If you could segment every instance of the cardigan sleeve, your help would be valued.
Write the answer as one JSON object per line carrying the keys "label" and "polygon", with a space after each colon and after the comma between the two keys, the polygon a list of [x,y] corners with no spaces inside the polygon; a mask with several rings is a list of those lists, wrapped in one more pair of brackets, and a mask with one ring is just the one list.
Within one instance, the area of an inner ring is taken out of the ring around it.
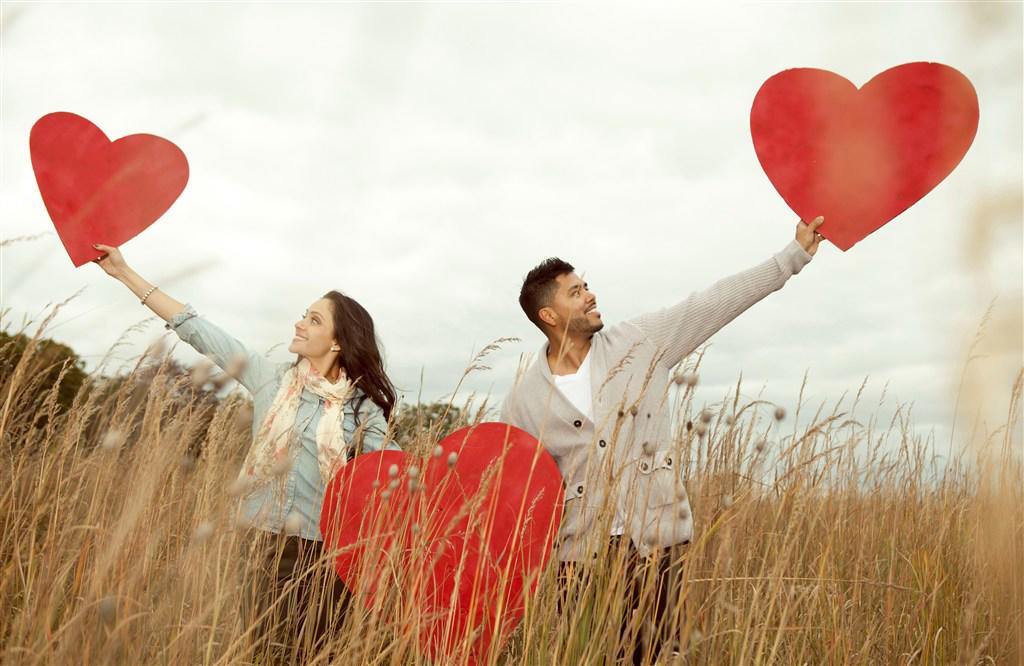
{"label": "cardigan sleeve", "polygon": [[275,384],[278,365],[264,356],[254,353],[242,343],[205,318],[198,315],[191,304],[186,304],[185,309],[171,317],[164,327],[173,331],[185,342],[212,361],[223,370],[230,373],[253,395],[262,390]]}
{"label": "cardigan sleeve", "polygon": [[669,367],[674,366],[715,333],[746,310],[769,294],[781,288],[790,277],[799,272],[812,258],[794,239],[780,252],[758,265],[719,281],[703,291],[695,292],[678,304],[653,313],[645,314],[631,320],[663,354],[662,363]]}

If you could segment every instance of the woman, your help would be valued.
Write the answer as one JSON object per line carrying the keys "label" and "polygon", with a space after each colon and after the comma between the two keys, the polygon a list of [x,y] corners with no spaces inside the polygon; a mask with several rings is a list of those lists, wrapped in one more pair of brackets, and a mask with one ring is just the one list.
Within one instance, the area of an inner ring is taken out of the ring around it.
{"label": "woman", "polygon": [[[258,634],[290,651],[317,650],[340,619],[347,597],[344,586],[323,559],[319,522],[325,486],[340,466],[358,452],[399,447],[386,438],[387,422],[396,401],[396,392],[384,369],[370,315],[354,300],[334,290],[314,302],[295,324],[295,335],[287,350],[298,355],[294,363],[277,364],[255,353],[198,314],[190,305],[180,303],[140,277],[126,262],[117,247],[93,245],[106,255],[94,261],[108,274],[123,283],[187,343],[236,378],[253,397],[253,441],[233,489],[244,495],[239,519],[256,529],[257,565],[265,575],[258,574],[256,598],[246,600],[262,619]],[[291,659],[300,655],[277,651],[279,657]]]}

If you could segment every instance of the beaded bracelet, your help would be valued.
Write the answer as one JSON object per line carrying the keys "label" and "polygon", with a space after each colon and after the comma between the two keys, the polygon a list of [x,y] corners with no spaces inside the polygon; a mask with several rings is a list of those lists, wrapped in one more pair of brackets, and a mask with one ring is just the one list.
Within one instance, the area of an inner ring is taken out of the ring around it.
{"label": "beaded bracelet", "polygon": [[149,296],[158,288],[154,285],[142,298],[140,302],[140,304],[144,305]]}

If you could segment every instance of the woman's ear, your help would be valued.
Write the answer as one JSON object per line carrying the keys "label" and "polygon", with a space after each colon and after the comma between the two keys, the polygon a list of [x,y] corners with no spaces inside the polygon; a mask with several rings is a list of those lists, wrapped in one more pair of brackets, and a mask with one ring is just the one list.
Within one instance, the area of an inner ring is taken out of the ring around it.
{"label": "woman's ear", "polygon": [[342,350],[341,349],[337,342],[332,342],[332,345],[330,349],[331,352],[339,352]]}

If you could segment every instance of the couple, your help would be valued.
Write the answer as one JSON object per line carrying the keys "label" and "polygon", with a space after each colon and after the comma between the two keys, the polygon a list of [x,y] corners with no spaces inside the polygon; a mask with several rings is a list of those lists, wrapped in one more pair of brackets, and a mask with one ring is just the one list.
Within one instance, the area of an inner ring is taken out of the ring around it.
{"label": "couple", "polygon": [[[781,286],[811,260],[821,240],[819,216],[810,224],[798,222],[795,240],[763,263],[727,278],[665,310],[641,316],[604,330],[594,295],[567,262],[551,258],[528,273],[518,298],[526,315],[547,338],[539,356],[506,398],[500,419],[536,436],[556,461],[567,487],[558,551],[561,579],[571,578],[607,542],[621,542],[633,564],[629,574],[641,577],[643,567],[653,566],[660,599],[648,621],[663,626],[661,614],[668,602],[669,548],[690,541],[693,529],[689,503],[673,456],[667,388],[670,369],[731,320]],[[325,486],[340,466],[356,453],[397,447],[387,438],[387,422],[396,402],[396,391],[384,370],[371,316],[353,299],[333,290],[311,304],[298,321],[288,351],[297,355],[296,362],[280,364],[269,361],[140,277],[113,246],[95,245],[105,255],[96,261],[105,272],[122,282],[186,342],[237,378],[253,397],[253,441],[238,478],[245,491],[240,515],[257,528],[259,555],[265,574],[253,603],[258,608],[288,589],[288,604],[275,604],[269,621],[287,626],[282,636],[314,650],[328,638],[348,599],[344,587],[328,566],[320,580],[303,575],[322,555],[318,524]],[[603,513],[612,516],[611,528],[597,517]]]}

